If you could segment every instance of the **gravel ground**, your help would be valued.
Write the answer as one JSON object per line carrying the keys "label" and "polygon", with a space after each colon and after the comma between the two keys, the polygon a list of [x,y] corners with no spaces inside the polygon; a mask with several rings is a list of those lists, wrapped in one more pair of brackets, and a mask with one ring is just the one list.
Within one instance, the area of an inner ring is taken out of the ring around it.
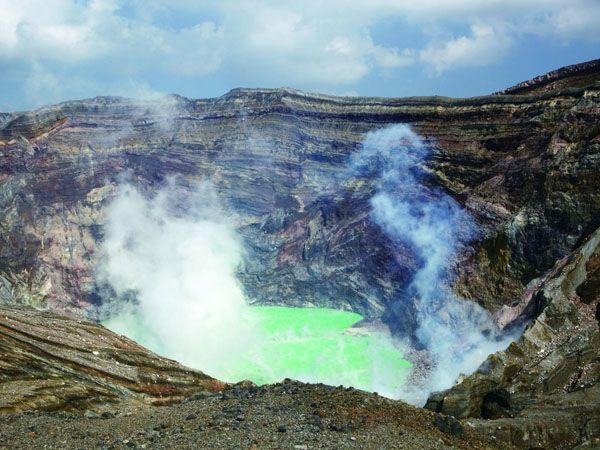
{"label": "gravel ground", "polygon": [[239,384],[222,393],[201,393],[180,404],[160,407],[121,404],[117,407],[105,405],[94,410],[70,412],[40,412],[5,415],[0,417],[0,449],[31,448],[64,449],[95,448],[216,448],[271,449],[354,448],[384,449],[389,448],[421,449],[448,448],[502,448],[488,438],[478,434],[466,423],[376,395],[345,388],[306,384],[287,380],[279,384],[259,387],[248,384]]}

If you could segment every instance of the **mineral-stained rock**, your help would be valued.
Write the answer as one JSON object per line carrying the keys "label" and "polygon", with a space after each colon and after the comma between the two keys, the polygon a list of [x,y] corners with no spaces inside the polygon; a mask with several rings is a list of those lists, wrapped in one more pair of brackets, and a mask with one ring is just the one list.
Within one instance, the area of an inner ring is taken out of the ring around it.
{"label": "mineral-stained rock", "polygon": [[599,322],[595,314],[600,302],[598,263],[600,256],[600,227],[572,254],[556,263],[555,267],[537,282],[538,287],[518,305],[499,314],[509,317],[507,327],[533,319],[520,339],[509,346],[507,350],[491,355],[476,373],[465,378],[450,390],[433,395],[428,402],[428,407],[444,413],[464,418],[469,417],[495,420],[473,420],[474,426],[507,442],[524,447],[567,448],[586,442],[600,444],[600,337]]}
{"label": "mineral-stained rock", "polygon": [[398,331],[409,332],[411,309],[401,308],[402,318],[389,307],[401,294],[419,261],[408,247],[393,244],[370,219],[368,200],[374,190],[372,184],[346,179],[348,156],[358,148],[365,132],[392,123],[409,123],[437,148],[428,165],[431,183],[440,185],[463,204],[480,224],[482,232],[457,265],[456,291],[494,311],[515,301],[529,282],[549,269],[556,260],[565,256],[600,223],[600,141],[598,124],[600,64],[595,61],[560,72],[560,84],[544,84],[545,88],[512,90],[508,94],[466,99],[427,97],[396,99],[333,97],[283,89],[237,89],[217,99],[192,100],[176,96],[160,101],[143,102],[110,97],[68,102],[34,111],[2,116],[0,131],[0,301],[21,302],[79,315],[100,301],[92,274],[103,233],[104,211],[125,171],[133,182],[152,193],[168,175],[179,174],[186,180],[203,179],[212,181],[236,217],[248,251],[248,262],[239,275],[250,301],[294,305],[316,305],[355,310],[371,320],[382,317]]}
{"label": "mineral-stained rock", "polygon": [[[102,300],[93,276],[104,231],[106,208],[124,177],[149,194],[156,191],[170,174],[180,176],[176,189],[187,191],[195,180],[210,180],[234,215],[247,250],[247,262],[238,274],[250,302],[328,306],[357,311],[369,319],[385,319],[395,332],[409,334],[414,324],[411,307],[393,308],[420,262],[408,246],[391,242],[369,217],[369,201],[374,189],[373,181],[348,178],[347,164],[366,132],[394,123],[408,123],[436,148],[427,164],[428,183],[442,187],[472,214],[482,231],[457,260],[455,291],[489,309],[507,330],[530,323],[523,337],[504,351],[491,356],[478,372],[430,400],[429,406],[443,413],[468,420],[466,434],[474,427],[518,446],[571,446],[596,440],[599,425],[598,294],[600,203],[600,64],[598,60],[557,71],[494,95],[465,99],[422,97],[398,99],[334,97],[284,89],[236,89],[217,99],[193,100],[175,96],[156,102],[107,97],[68,102],[30,112],[0,114],[0,304],[26,304],[84,317]],[[11,305],[0,307],[0,409],[61,408],[124,397],[172,400],[195,388],[214,388],[216,381],[160,358],[96,325]],[[450,423],[440,415],[439,424]]]}
{"label": "mineral-stained rock", "polygon": [[169,404],[180,400],[195,392],[206,390],[222,390],[224,384],[201,373],[182,366],[174,361],[156,355],[132,341],[91,322],[75,320],[21,306],[0,306],[0,414],[12,412],[35,410],[82,409],[126,401],[133,403]]}

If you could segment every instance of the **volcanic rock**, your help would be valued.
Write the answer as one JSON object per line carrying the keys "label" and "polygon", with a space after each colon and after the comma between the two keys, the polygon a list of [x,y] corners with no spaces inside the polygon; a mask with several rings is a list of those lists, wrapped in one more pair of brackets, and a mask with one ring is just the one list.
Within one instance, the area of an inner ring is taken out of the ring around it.
{"label": "volcanic rock", "polygon": [[105,211],[124,175],[148,194],[157,190],[169,175],[180,175],[179,189],[185,191],[193,180],[210,180],[234,214],[247,249],[247,262],[239,274],[249,300],[265,304],[316,305],[356,311],[368,319],[382,318],[398,332],[409,333],[414,325],[411,307],[394,308],[420,261],[409,247],[394,243],[370,220],[368,200],[374,189],[372,183],[348,178],[348,158],[360,145],[365,132],[393,123],[408,123],[436,149],[428,165],[429,183],[443,187],[475,217],[482,231],[457,264],[458,279],[455,288],[464,297],[475,300],[491,311],[513,304],[531,280],[542,275],[600,224],[600,147],[598,122],[600,68],[597,61],[566,69],[547,80],[560,79],[560,84],[544,84],[545,89],[512,89],[505,94],[463,99],[420,97],[395,99],[338,97],[311,94],[289,89],[236,89],[217,99],[195,100],[172,96],[160,101],[137,101],[112,97],[67,102],[30,112],[6,114],[0,125],[0,301],[33,305],[71,314],[94,317],[94,307],[104,300],[93,276],[105,221]]}
{"label": "volcanic rock", "polygon": [[537,289],[526,295],[517,307],[501,313],[512,318],[505,327],[518,326],[522,323],[529,323],[522,336],[505,350],[491,355],[473,375],[464,378],[450,390],[433,395],[429,400],[427,407],[451,415],[463,418],[492,419],[470,421],[476,428],[501,440],[522,447],[567,448],[589,442],[597,446],[600,442],[600,323],[595,316],[600,300],[598,260],[600,260],[600,227],[572,254],[558,261],[553,269],[536,281]]}
{"label": "volcanic rock", "polygon": [[[34,410],[88,409],[85,417],[98,418],[95,408],[114,408],[121,403],[162,405],[180,401],[195,392],[205,390],[218,391],[226,385],[200,372],[182,366],[174,361],[158,356],[127,338],[118,335],[97,324],[82,320],[75,320],[48,312],[38,311],[28,307],[0,305],[0,414]],[[111,418],[111,412],[104,411],[101,418]]]}
{"label": "volcanic rock", "polygon": [[[452,436],[452,424],[483,446],[563,447],[598,444],[599,317],[600,137],[600,62],[591,61],[542,76],[494,95],[463,99],[420,97],[398,99],[337,97],[305,93],[290,89],[236,89],[219,98],[195,100],[172,96],[156,102],[107,97],[67,102],[33,111],[0,115],[0,412],[78,409],[97,412],[107,405],[161,403],[199,396],[166,412],[185,419],[196,400],[208,408],[207,431],[218,447],[230,444],[212,423],[220,406],[233,402],[250,407],[260,394],[286,408],[284,413],[268,404],[262,417],[247,414],[244,423],[264,424],[268,438],[281,439],[298,432],[296,425],[312,421],[322,442],[332,442],[334,420],[362,421],[352,433],[358,445],[373,436],[377,445],[393,447],[390,436],[401,437],[406,446],[471,446],[464,436]],[[250,303],[332,307],[356,311],[372,323],[386,322],[396,334],[410,335],[415,328],[414,311],[405,296],[408,283],[421,262],[409,246],[392,242],[370,218],[369,200],[374,191],[374,180],[352,178],[347,169],[350,155],[358,150],[365,133],[393,123],[408,123],[431,144],[434,152],[426,164],[427,183],[445,190],[474,217],[480,235],[463,250],[455,266],[455,292],[486,307],[506,332],[526,331],[508,350],[491,355],[475,374],[463,378],[453,389],[433,396],[427,405],[442,415],[352,391],[322,386],[295,386],[296,395],[282,395],[285,385],[262,388],[242,386],[223,396],[205,395],[225,387],[221,382],[156,355],[92,322],[107,293],[93,278],[106,223],[106,208],[125,179],[150,196],[171,176],[177,175],[176,189],[186,193],[197,180],[210,180],[230,212],[247,248],[247,261],[238,274]],[[1,419],[0,447],[8,435],[15,443],[40,421],[53,431],[63,424],[80,431],[79,417],[42,414],[38,417],[10,414]],[[125,415],[86,421],[96,427],[119,426],[119,442],[133,442]],[[114,435],[94,427],[93,445],[115,442]],[[315,407],[301,411],[288,401],[318,403],[319,421],[309,418]],[[137,430],[152,427],[143,408]],[[368,400],[380,406],[368,411],[359,406]],[[60,447],[64,437],[43,436]],[[243,445],[259,441],[264,435],[252,435]],[[30,307],[71,315],[71,319]],[[278,425],[286,426],[288,433],[276,433]],[[353,397],[356,403],[335,403]]]}

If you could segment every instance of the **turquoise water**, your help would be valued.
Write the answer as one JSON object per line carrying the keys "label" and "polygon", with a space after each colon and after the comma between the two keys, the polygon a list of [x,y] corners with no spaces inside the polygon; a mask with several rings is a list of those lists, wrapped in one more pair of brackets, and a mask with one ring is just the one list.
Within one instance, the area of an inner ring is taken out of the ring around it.
{"label": "turquoise water", "polygon": [[[245,320],[253,325],[261,336],[230,360],[226,367],[218,369],[218,373],[207,373],[223,380],[233,382],[249,379],[258,384],[272,383],[288,378],[309,382],[321,382],[334,385],[344,385],[392,396],[399,391],[411,367],[410,362],[404,359],[392,339],[382,333],[362,331],[360,334],[348,328],[363,319],[359,314],[326,308],[301,308],[270,306],[247,307]],[[178,356],[166,354],[153,333],[148,330],[133,316],[111,318],[104,323],[108,328],[125,335],[163,355],[173,357]],[[198,363],[196,368],[203,370],[202,363]]]}

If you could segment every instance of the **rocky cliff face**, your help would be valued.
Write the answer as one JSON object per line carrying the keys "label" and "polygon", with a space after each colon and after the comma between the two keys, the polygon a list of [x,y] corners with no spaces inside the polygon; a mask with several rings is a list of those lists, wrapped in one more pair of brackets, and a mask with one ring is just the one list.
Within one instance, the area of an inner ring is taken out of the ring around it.
{"label": "rocky cliff face", "polygon": [[174,96],[161,102],[142,102],[106,97],[60,104],[31,112],[3,115],[0,127],[0,229],[0,297],[9,302],[27,303],[78,314],[100,301],[92,274],[103,233],[104,210],[124,172],[141,188],[153,192],[171,173],[183,176],[179,189],[187,189],[185,180],[210,179],[233,211],[249,252],[247,265],[239,275],[252,302],[331,306],[357,311],[369,318],[383,317],[391,324],[411,325],[395,316],[390,307],[400,295],[418,262],[409,249],[393,245],[368,217],[368,200],[374,187],[338,176],[345,173],[349,155],[357,149],[365,132],[390,123],[409,123],[438,149],[429,164],[430,183],[440,185],[469,209],[483,231],[459,263],[456,290],[493,311],[516,302],[526,285],[575,248],[600,222],[599,132],[598,123],[600,65],[597,61],[581,66],[582,74],[572,67],[557,89],[502,95],[465,99],[431,97],[395,99],[329,97],[290,90],[235,90],[218,99],[192,100]]}
{"label": "rocky cliff face", "polygon": [[[466,99],[431,97],[397,99],[329,97],[290,90],[235,90],[218,99],[192,100],[174,96],[162,101],[144,102],[105,97],[65,103],[30,112],[0,114],[0,303],[33,305],[77,316],[91,316],[102,299],[94,274],[106,219],[106,208],[124,177],[149,194],[157,190],[169,175],[178,175],[177,189],[186,192],[195,180],[210,180],[235,216],[236,226],[245,240],[248,262],[239,274],[250,302],[326,306],[355,310],[371,319],[383,319],[399,333],[411,333],[411,308],[393,308],[420,262],[410,248],[391,242],[369,218],[369,199],[374,189],[372,182],[347,177],[348,156],[357,150],[365,132],[393,123],[407,123],[432,143],[436,151],[426,167],[429,183],[443,188],[471,213],[482,231],[456,262],[455,291],[492,311],[501,327],[530,323],[523,337],[505,351],[492,356],[479,371],[448,392],[432,397],[429,407],[468,419],[472,425],[505,441],[529,446],[592,441],[598,430],[598,231],[600,224],[600,60],[554,72],[490,96]],[[52,315],[3,305],[0,323],[1,380],[8,395],[0,398],[0,408],[11,411],[28,407],[64,407],[72,398],[111,397],[122,388],[145,396],[144,375],[164,366],[169,373],[181,373],[186,380],[176,385],[212,383],[206,376],[179,369],[88,322],[64,321]],[[115,379],[105,360],[79,338],[83,332],[110,341],[106,355],[132,366]],[[12,386],[33,375],[34,394],[21,394],[17,402]],[[64,331],[66,341],[46,336],[48,327]],[[65,388],[43,379],[69,380]]]}
{"label": "rocky cliff face", "polygon": [[537,280],[535,289],[525,295],[519,305],[511,309],[507,308],[501,315],[509,324],[531,317],[535,317],[519,340],[511,344],[507,350],[491,355],[475,374],[465,378],[450,390],[431,396],[427,406],[440,412],[463,418],[476,418],[474,425],[487,434],[494,435],[501,441],[528,448],[537,447],[553,448],[574,446],[583,442],[597,444],[600,437],[600,231],[599,228],[575,252],[559,261],[547,274]]}

